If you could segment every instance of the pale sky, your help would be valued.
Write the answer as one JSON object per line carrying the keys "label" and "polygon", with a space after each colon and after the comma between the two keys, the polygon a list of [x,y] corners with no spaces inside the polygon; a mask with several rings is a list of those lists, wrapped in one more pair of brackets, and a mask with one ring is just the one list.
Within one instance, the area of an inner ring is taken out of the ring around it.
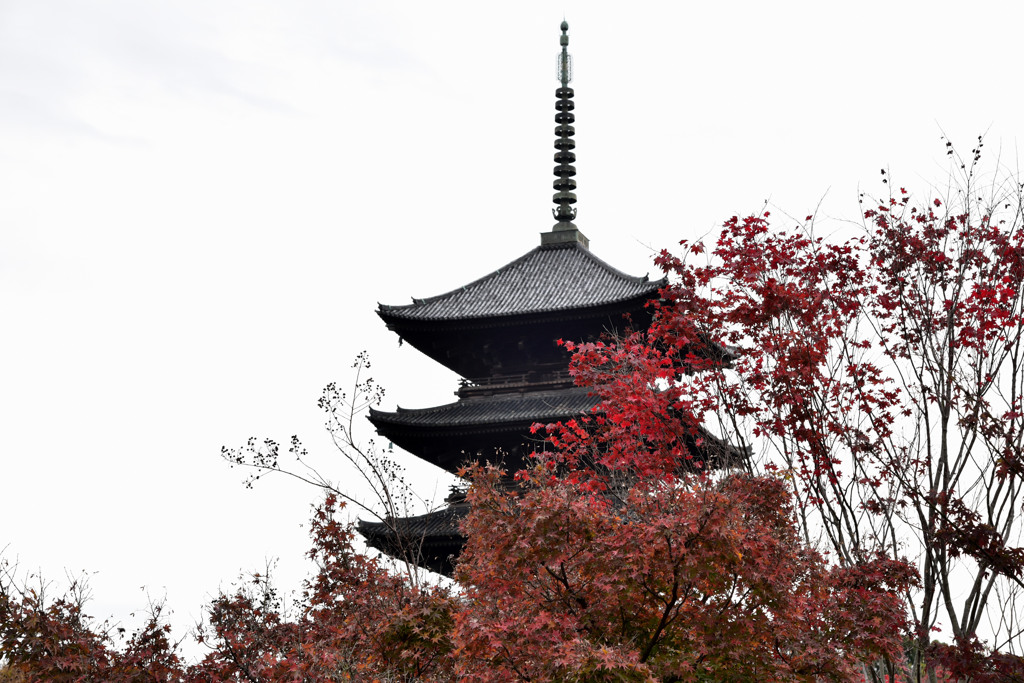
{"label": "pale sky", "polygon": [[[350,475],[333,455],[315,402],[327,381],[349,382],[352,357],[369,349],[375,378],[389,390],[383,408],[428,406],[451,401],[457,378],[390,334],[374,313],[377,302],[400,304],[462,285],[529,251],[551,225],[555,71],[560,21],[568,19],[575,72],[579,225],[597,255],[630,274],[654,273],[651,251],[716,231],[728,216],[755,212],[769,199],[774,215],[819,213],[825,231],[857,219],[857,192],[882,192],[879,169],[886,166],[899,184],[922,194],[944,177],[943,131],[966,155],[982,133],[988,153],[1017,168],[1023,98],[1019,82],[1022,9],[1018,3],[888,2],[832,3],[552,2],[485,3],[296,1],[0,0],[0,548],[6,558],[57,581],[85,571],[93,587],[92,615],[126,621],[150,596],[167,598],[177,634],[183,634],[218,588],[278,557],[280,583],[295,589],[305,572],[306,520],[318,493],[284,478],[264,480],[250,491],[219,457],[220,445],[241,445],[248,436],[302,437],[330,475],[344,484]],[[425,497],[447,486],[425,467],[412,471]]]}

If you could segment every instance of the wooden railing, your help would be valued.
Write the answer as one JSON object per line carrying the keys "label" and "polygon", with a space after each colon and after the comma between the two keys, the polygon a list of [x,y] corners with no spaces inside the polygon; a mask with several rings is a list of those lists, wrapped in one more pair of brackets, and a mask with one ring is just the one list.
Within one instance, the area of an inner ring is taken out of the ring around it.
{"label": "wooden railing", "polygon": [[483,378],[464,379],[460,381],[460,387],[456,394],[461,397],[478,396],[527,390],[534,391],[544,389],[566,388],[573,385],[573,381],[567,370],[550,372],[533,372],[497,375]]}

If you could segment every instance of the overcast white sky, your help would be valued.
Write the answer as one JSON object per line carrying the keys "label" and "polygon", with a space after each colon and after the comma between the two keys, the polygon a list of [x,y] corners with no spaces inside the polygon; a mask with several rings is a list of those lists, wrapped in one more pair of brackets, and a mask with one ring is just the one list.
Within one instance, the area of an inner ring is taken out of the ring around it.
{"label": "overcast white sky", "polygon": [[[707,234],[732,214],[757,211],[764,200],[801,218],[825,198],[821,216],[856,220],[858,189],[880,192],[879,169],[886,165],[900,184],[922,193],[943,176],[942,131],[966,153],[984,132],[987,151],[1016,168],[1021,127],[1020,32],[1024,11],[1018,3],[554,2],[485,3],[296,1],[0,0],[0,545],[6,557],[55,579],[83,570],[91,575],[94,615],[125,619],[151,596],[166,596],[181,634],[220,585],[279,556],[281,583],[295,588],[304,572],[305,522],[316,493],[284,479],[262,481],[250,492],[219,457],[220,448],[256,436],[302,436],[338,480],[347,474],[332,457],[315,402],[324,383],[350,380],[350,360],[363,348],[372,353],[375,377],[389,389],[385,408],[426,406],[451,401],[456,378],[388,333],[374,313],[376,305],[440,293],[478,277],[531,249],[551,223],[555,71],[560,20],[568,19],[575,70],[579,224],[599,256],[631,274],[652,273],[651,250]],[[446,485],[422,467],[414,472],[425,496]]]}

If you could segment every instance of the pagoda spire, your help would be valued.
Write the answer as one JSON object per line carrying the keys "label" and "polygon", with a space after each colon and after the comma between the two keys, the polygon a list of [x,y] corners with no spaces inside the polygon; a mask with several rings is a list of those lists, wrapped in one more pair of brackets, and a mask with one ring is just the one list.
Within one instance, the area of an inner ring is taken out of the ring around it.
{"label": "pagoda spire", "polygon": [[578,243],[587,249],[589,242],[573,223],[578,211],[573,205],[578,201],[575,192],[576,185],[575,152],[573,102],[574,90],[568,86],[572,79],[572,59],[568,51],[568,23],[563,19],[560,39],[561,51],[557,56],[557,75],[560,85],[556,90],[555,147],[554,190],[553,201],[557,207],[551,210],[557,222],[550,232],[541,234],[541,245]]}

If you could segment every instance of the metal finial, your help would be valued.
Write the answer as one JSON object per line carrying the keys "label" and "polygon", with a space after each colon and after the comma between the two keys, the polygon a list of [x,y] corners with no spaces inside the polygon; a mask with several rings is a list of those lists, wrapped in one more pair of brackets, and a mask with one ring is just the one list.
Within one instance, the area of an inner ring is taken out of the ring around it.
{"label": "metal finial", "polygon": [[574,140],[573,90],[568,85],[572,78],[572,62],[568,50],[568,24],[564,19],[560,26],[562,33],[560,39],[561,51],[557,56],[557,74],[560,85],[556,90],[555,162],[554,175],[553,215],[557,222],[551,231],[541,233],[541,246],[553,247],[570,245],[589,250],[589,241],[572,222],[578,213],[573,205],[578,201],[575,194],[576,182]]}
{"label": "metal finial", "polygon": [[574,179],[576,170],[573,164],[575,160],[573,136],[575,132],[573,127],[574,115],[573,90],[567,86],[572,77],[571,58],[567,51],[568,41],[568,23],[563,20],[561,27],[562,34],[560,38],[561,52],[558,56],[558,74],[561,85],[556,91],[556,135],[554,159],[557,165],[553,171],[556,177],[553,186],[556,191],[552,198],[557,207],[551,211],[558,222],[554,227],[555,230],[572,230],[576,227],[572,222],[576,215],[576,210],[572,205],[576,203],[576,196],[573,191],[577,185]]}
{"label": "metal finial", "polygon": [[561,24],[561,28],[562,34],[560,38],[561,52],[557,57],[557,78],[564,89],[572,79],[572,58],[567,49],[569,43],[568,30],[568,24],[564,19]]}

